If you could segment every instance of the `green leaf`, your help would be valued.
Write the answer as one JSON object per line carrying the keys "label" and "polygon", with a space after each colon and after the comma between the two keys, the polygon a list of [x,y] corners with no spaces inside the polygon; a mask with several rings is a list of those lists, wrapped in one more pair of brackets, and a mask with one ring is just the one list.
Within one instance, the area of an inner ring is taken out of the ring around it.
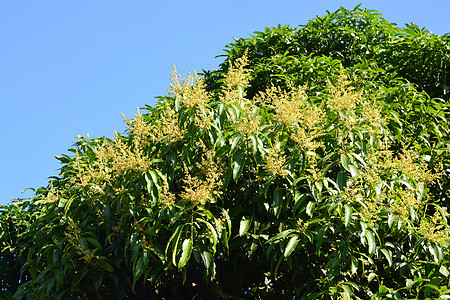
{"label": "green leaf", "polygon": [[358,266],[358,260],[353,256],[351,256],[351,274],[355,274],[357,272]]}
{"label": "green leaf", "polygon": [[296,216],[296,213],[299,208],[304,202],[308,194],[302,194],[301,197],[299,193],[296,193],[294,199],[293,216]]}
{"label": "green leaf", "polygon": [[188,262],[191,255],[193,246],[193,242],[191,238],[190,238],[183,240],[182,249],[182,253],[180,259],[178,263],[178,269],[180,269],[184,267],[187,263]]}
{"label": "green leaf", "polygon": [[[389,293],[389,289],[385,286],[384,285],[380,285],[379,287],[379,291],[377,291],[381,294],[385,294]],[[373,272],[372,274],[374,274]]]}
{"label": "green leaf", "polygon": [[177,265],[176,260],[176,252],[178,244],[182,230],[183,229],[185,225],[183,224],[184,225],[179,225],[175,230],[171,237],[170,238],[167,244],[166,251],[166,260],[168,256],[168,254],[167,253],[170,246],[172,246],[172,261],[174,265]]}
{"label": "green leaf", "polygon": [[220,230],[219,234],[219,238],[222,243],[225,247],[227,249],[229,249],[228,238],[227,230],[228,229],[224,228]]}
{"label": "green leaf", "polygon": [[244,87],[239,85],[238,87],[238,91],[239,97],[243,97],[244,95]]}
{"label": "green leaf", "polygon": [[384,249],[381,249],[381,253],[382,251],[388,261],[389,266],[392,266],[392,255],[390,251],[386,249],[382,248]]}
{"label": "green leaf", "polygon": [[273,204],[274,212],[277,218],[279,217],[281,211],[281,207],[283,194],[281,189],[277,188],[275,188],[273,198]]}
{"label": "green leaf", "polygon": [[252,150],[254,156],[256,156],[258,150],[258,146],[255,135],[251,135],[251,139],[253,148],[252,147],[253,152]]}
{"label": "green leaf", "polygon": [[368,276],[368,280],[369,284],[376,276],[376,273],[371,272]]}
{"label": "green leaf", "polygon": [[433,256],[435,262],[438,263],[443,260],[443,255],[441,247],[435,244],[429,244],[428,247],[430,252]]}
{"label": "green leaf", "polygon": [[345,216],[345,221],[344,223],[345,227],[349,227],[348,226],[351,220],[352,216],[352,214],[353,210],[351,206],[347,205],[344,206]]}
{"label": "green leaf", "polygon": [[442,265],[439,270],[439,271],[444,277],[448,277],[449,276],[449,272],[447,268],[443,265]]}
{"label": "green leaf", "polygon": [[414,186],[408,181],[404,179],[401,178],[397,178],[396,181],[400,183],[405,185],[406,186],[411,190],[415,190]]}
{"label": "green leaf", "polygon": [[159,184],[159,180],[158,175],[155,171],[156,170],[150,170],[149,172],[151,176],[152,180],[156,187],[157,185],[158,189],[162,189],[161,188]]}
{"label": "green leaf", "polygon": [[356,153],[352,153],[353,156],[365,167],[366,167],[366,163],[362,157],[358,154]]}
{"label": "green leaf", "polygon": [[75,198],[75,194],[74,196],[71,196],[65,204],[64,210],[64,214],[66,217],[68,210],[69,212],[69,209]]}
{"label": "green leaf", "polygon": [[357,176],[359,172],[358,168],[354,165],[349,165],[348,167],[352,177],[353,177]]}
{"label": "green leaf", "polygon": [[406,282],[406,287],[408,292],[410,292],[410,291],[413,286],[415,282],[415,281],[411,279],[407,279]]}
{"label": "green leaf", "polygon": [[243,216],[240,222],[239,233],[240,236],[242,236],[246,234],[250,227],[252,219],[248,216]]}
{"label": "green leaf", "polygon": [[216,250],[216,246],[218,241],[218,236],[216,231],[213,225],[210,223],[202,219],[198,218],[196,220],[197,222],[201,222],[205,224],[208,228],[211,233],[211,234],[209,237],[213,244],[213,249],[212,247],[213,254],[214,254]]}
{"label": "green leaf", "polygon": [[376,243],[375,238],[373,234],[370,230],[367,230],[365,235],[367,239],[368,245],[369,254],[372,255],[375,251],[376,247]]}
{"label": "green leaf", "polygon": [[283,261],[283,257],[280,257],[273,272],[274,275],[272,276],[276,277],[278,273],[278,270],[282,261]]}
{"label": "green leaf", "polygon": [[284,257],[286,258],[290,256],[293,251],[296,247],[299,241],[298,236],[293,236],[289,241],[285,249],[284,253]]}
{"label": "green leaf", "polygon": [[214,278],[215,276],[215,270],[213,256],[211,253],[204,251],[202,252],[201,253],[201,257],[206,270],[209,275]]}
{"label": "green leaf", "polygon": [[89,237],[84,238],[89,242],[97,249],[102,249],[101,245],[96,239]]}
{"label": "green leaf", "polygon": [[143,259],[144,258],[140,257],[137,262],[134,271],[134,281],[140,280],[139,279],[143,273],[144,270]]}
{"label": "green leaf", "polygon": [[288,229],[279,233],[275,236],[269,239],[268,242],[269,243],[273,242],[277,240],[286,238],[289,235],[295,231],[292,229]]}
{"label": "green leaf", "polygon": [[339,171],[337,177],[337,183],[339,190],[343,191],[347,184],[347,174],[345,172]]}
{"label": "green leaf", "polygon": [[349,166],[349,159],[348,155],[344,154],[341,154],[340,158],[341,160],[341,164],[345,170],[349,171],[348,164]]}
{"label": "green leaf", "polygon": [[231,154],[235,152],[237,148],[240,144],[241,139],[242,135],[240,132],[239,135],[238,133],[232,142],[231,146],[230,153]]}
{"label": "green leaf", "polygon": [[388,224],[389,228],[392,228],[393,224],[397,217],[392,213],[390,213],[388,217]]}
{"label": "green leaf", "polygon": [[306,209],[306,213],[310,216],[312,216],[314,210],[315,204],[315,202],[311,201],[309,202],[308,203]]}
{"label": "green leaf", "polygon": [[343,288],[343,289],[348,298],[352,299],[351,298],[352,294],[353,296],[353,292],[350,286],[344,284],[340,286]]}
{"label": "green leaf", "polygon": [[243,170],[243,167],[245,163],[244,153],[242,152],[241,154],[240,152],[238,156],[235,161],[234,159],[232,163],[233,179],[236,183],[237,181]]}
{"label": "green leaf", "polygon": [[150,177],[148,172],[147,171],[144,175],[145,181],[146,179],[147,187],[146,185],[147,191],[150,194],[152,194],[153,190],[153,182],[151,178],[151,174]]}

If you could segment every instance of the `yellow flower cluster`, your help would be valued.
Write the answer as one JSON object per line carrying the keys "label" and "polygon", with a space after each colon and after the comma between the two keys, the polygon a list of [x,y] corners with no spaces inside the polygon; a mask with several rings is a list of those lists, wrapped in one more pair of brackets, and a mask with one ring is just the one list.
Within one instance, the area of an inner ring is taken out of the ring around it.
{"label": "yellow flower cluster", "polygon": [[229,209],[226,209],[228,210],[222,212],[220,215],[220,217],[215,220],[215,224],[218,232],[227,228],[228,219],[227,217]]}
{"label": "yellow flower cluster", "polygon": [[323,147],[324,143],[321,141],[315,140],[319,137],[323,135],[322,131],[321,130],[317,130],[315,129],[310,132],[301,127],[299,127],[296,131],[292,132],[291,133],[291,138],[304,149],[308,150],[309,151],[314,151],[318,149],[319,148]]}
{"label": "yellow flower cluster", "polygon": [[245,107],[244,105],[244,113],[240,114],[239,119],[235,120],[234,122],[236,125],[237,131],[246,135],[250,135],[258,133],[260,130],[261,117],[258,112],[258,110],[255,106],[251,105],[249,106],[251,107]]}
{"label": "yellow flower cluster", "polygon": [[79,187],[84,188],[92,186],[97,186],[96,190],[101,190],[104,185],[110,181],[111,177],[111,173],[110,169],[100,162],[95,164],[87,162],[84,155],[77,151],[77,153],[72,164],[73,167],[76,173],[71,179],[71,184]]}
{"label": "yellow flower cluster", "polygon": [[134,146],[129,145],[122,141],[121,137],[116,132],[116,137],[113,142],[103,138],[103,143],[92,149],[95,155],[95,161],[90,161],[86,160],[87,155],[78,153],[78,151],[72,163],[73,168],[76,172],[71,181],[74,186],[82,188],[89,188],[87,191],[91,196],[95,194],[104,194],[107,187],[112,188],[118,193],[122,192],[124,187],[118,187],[114,185],[114,179],[125,174],[128,171],[142,173],[150,169],[152,165],[150,159],[145,153],[142,147],[143,144],[139,138],[134,140]]}
{"label": "yellow flower cluster", "polygon": [[[122,175],[128,170],[140,173],[147,171],[151,165],[150,159],[145,154],[143,148],[133,148],[122,141],[117,133],[114,143],[107,143],[105,146],[96,148],[94,151],[96,155],[98,164],[102,173],[110,173],[113,169],[118,176]],[[110,168],[106,167],[110,164]]]}
{"label": "yellow flower cluster", "polygon": [[61,195],[59,190],[55,188],[54,187],[52,182],[50,182],[50,186],[48,188],[48,192],[46,196],[42,200],[42,202],[48,204],[53,203],[59,201]]}
{"label": "yellow flower cluster", "polygon": [[180,140],[184,137],[186,130],[184,127],[180,127],[179,125],[177,112],[176,112],[167,101],[163,104],[165,105],[164,113],[156,120],[154,124],[148,124],[143,118],[139,111],[135,116],[135,119],[130,120],[124,119],[125,123],[128,125],[128,129],[133,139],[133,143],[137,149],[143,148],[148,145],[148,141],[151,141],[155,143],[163,143],[165,142],[174,143]]}
{"label": "yellow flower cluster", "polygon": [[257,97],[256,101],[261,103],[265,106],[274,110],[274,119],[288,127],[291,133],[291,138],[305,149],[312,151],[323,146],[323,143],[317,140],[323,133],[323,124],[325,124],[325,115],[323,111],[320,107],[310,104],[306,92],[306,87],[293,88],[290,92],[281,90],[281,88],[276,88],[272,86],[265,91],[260,93]]}
{"label": "yellow flower cluster", "polygon": [[[395,155],[392,151],[388,149],[389,143],[380,146],[378,150],[374,150],[369,152],[366,158],[366,166],[361,169],[357,179],[353,180],[351,188],[354,191],[358,190],[365,191],[366,197],[360,197],[361,201],[365,206],[361,213],[365,219],[372,223],[378,219],[378,213],[385,209],[390,210],[402,219],[410,218],[412,211],[418,211],[420,207],[424,205],[427,200],[420,197],[421,190],[428,184],[439,177],[439,172],[429,170],[424,162],[420,160],[419,154],[416,150],[403,148],[398,151],[399,155]],[[405,179],[405,186],[388,189],[382,182],[384,176],[393,176],[401,179]],[[427,221],[422,221],[426,224],[432,224]],[[410,182],[410,178],[414,179],[414,182]]]}
{"label": "yellow flower cluster", "polygon": [[82,235],[81,231],[77,225],[75,223],[72,218],[68,218],[67,230],[65,233],[68,239],[68,241],[75,249],[78,255],[80,255],[82,260],[86,263],[90,263],[94,257],[95,251],[89,249],[85,249],[81,245],[79,241],[82,237]]}
{"label": "yellow flower cluster", "polygon": [[308,228],[309,224],[303,220],[302,219],[298,219],[296,223],[298,230],[302,233],[306,232]]}
{"label": "yellow flower cluster", "polygon": [[422,203],[417,196],[415,190],[405,189],[397,189],[389,193],[391,199],[393,199],[391,206],[392,211],[396,213],[400,218],[405,219],[410,216],[411,208],[418,209]]}
{"label": "yellow flower cluster", "polygon": [[219,100],[223,103],[228,105],[231,104],[237,104],[241,103],[243,98],[245,98],[245,89],[249,86],[250,74],[250,70],[245,68],[248,64],[248,58],[246,52],[243,56],[238,59],[233,63],[231,63],[227,72],[224,79],[224,84],[222,88],[222,94]]}
{"label": "yellow flower cluster", "polygon": [[286,158],[282,155],[282,151],[280,150],[279,143],[274,142],[274,147],[271,147],[268,152],[266,158],[265,167],[269,173],[273,175],[277,175],[282,177],[287,175],[289,174],[288,170],[285,169]]}
{"label": "yellow flower cluster", "polygon": [[224,167],[221,163],[216,160],[214,152],[212,150],[208,150],[202,157],[202,162],[197,165],[200,174],[203,178],[201,179],[197,177],[192,177],[186,165],[184,165],[184,170],[186,175],[183,181],[184,185],[184,191],[180,194],[181,198],[189,201],[195,205],[203,205],[209,200],[213,200],[213,197],[221,194],[222,183],[221,178]]}
{"label": "yellow flower cluster", "polygon": [[331,97],[328,101],[327,104],[331,110],[338,113],[342,111],[352,111],[359,103],[362,98],[362,92],[356,92],[352,86],[350,86],[351,82],[344,73],[341,73],[336,84],[334,85],[330,82],[328,83],[328,87]]}
{"label": "yellow flower cluster", "polygon": [[310,182],[314,183],[315,182],[319,182],[323,181],[324,177],[324,175],[322,171],[317,167],[317,162],[314,160],[316,159],[310,159],[311,163],[309,163],[309,167],[305,171],[309,174]]}
{"label": "yellow flower cluster", "polygon": [[382,134],[383,130],[386,126],[387,122],[386,118],[383,117],[382,112],[382,108],[380,104],[375,101],[366,101],[362,106],[361,115],[363,123],[362,127],[370,134]]}
{"label": "yellow flower cluster", "polygon": [[198,76],[196,72],[194,72],[194,76],[188,74],[188,77],[182,80],[181,77],[177,72],[174,65],[174,70],[171,74],[171,81],[169,94],[175,95],[180,104],[187,107],[192,108],[198,106],[202,107],[210,101],[210,95],[206,92],[205,87],[204,79]]}
{"label": "yellow flower cluster", "polygon": [[[343,154],[352,152],[356,146],[349,136],[355,125],[370,135],[383,135],[387,120],[382,116],[382,107],[375,100],[365,99],[361,91],[356,91],[342,72],[336,84],[327,84],[330,97],[326,103],[314,104],[307,94],[307,87],[292,87],[287,91],[272,86],[252,99],[245,99],[245,89],[249,86],[250,72],[246,67],[249,58],[245,55],[229,66],[219,98],[228,111],[232,125],[238,131],[248,136],[261,132],[262,120],[260,112],[266,109],[273,114],[273,120],[288,133],[291,144],[295,143],[308,153],[306,170],[310,182],[322,188],[326,173],[316,160],[316,150],[325,146],[320,137],[326,134],[325,127],[331,114],[336,113],[339,117],[336,135],[339,140],[336,151]],[[104,140],[103,144],[93,149],[97,160],[88,163],[78,152],[73,163],[76,171],[75,184],[102,192],[107,184],[112,186],[115,178],[129,171],[143,173],[151,168],[152,164],[146,153],[149,143],[175,143],[183,139],[187,131],[187,124],[180,124],[178,109],[185,108],[196,113],[189,121],[204,130],[210,129],[214,114],[208,105],[212,97],[206,92],[204,80],[195,73],[182,80],[174,67],[171,82],[171,94],[175,95],[177,104],[166,101],[160,115],[149,123],[138,111],[133,120],[125,119],[131,138],[127,144],[117,133],[114,141]],[[335,192],[348,203],[361,203],[360,215],[368,222],[374,224],[379,218],[379,212],[385,209],[392,211],[401,218],[410,218],[410,210],[419,208],[425,201],[419,197],[419,190],[439,177],[439,173],[428,170],[426,164],[421,162],[418,151],[403,148],[396,157],[389,149],[389,142],[380,140],[368,154],[360,152],[363,162],[354,178],[348,181],[344,190]],[[170,192],[166,177],[159,191],[159,202],[163,208],[174,207],[177,198],[186,200],[197,206],[212,201],[221,193],[223,166],[216,157],[214,150],[207,150],[205,144],[200,144],[203,153],[201,162],[191,168],[199,170],[197,176],[192,176],[188,167],[184,165],[183,191],[177,195]],[[268,149],[264,159],[264,167],[269,174],[283,177],[290,174],[286,167],[287,159],[276,138],[272,146]],[[425,238],[431,241],[441,241],[449,235],[444,233],[442,220],[436,214],[430,219],[424,218],[420,224],[420,229]],[[414,178],[413,188],[380,189],[383,179],[391,175],[403,179]],[[91,253],[84,251],[72,238],[68,241],[89,261]],[[73,237],[81,235],[72,221],[67,229]],[[57,190],[48,193],[47,202],[56,201],[59,196]],[[307,225],[299,220],[298,226],[299,230],[306,230]],[[227,221],[222,219],[220,227]]]}
{"label": "yellow flower cluster", "polygon": [[446,224],[446,219],[449,215],[444,209],[444,217],[439,211],[435,211],[434,215],[429,218],[422,218],[420,222],[420,227],[419,231],[425,239],[431,242],[439,243],[443,243],[449,239],[450,232]]}
{"label": "yellow flower cluster", "polygon": [[393,164],[394,168],[397,170],[407,174],[412,177],[415,181],[420,182],[427,184],[432,182],[441,176],[440,172],[433,172],[431,169],[430,171],[424,162],[419,160],[420,156],[416,149],[405,149],[404,147],[400,153],[398,158],[394,159]]}
{"label": "yellow flower cluster", "polygon": [[159,203],[161,203],[162,207],[165,208],[172,208],[175,203],[175,194],[171,193],[169,190],[169,186],[166,178],[164,178],[163,181],[162,191],[160,191],[159,196]]}
{"label": "yellow flower cluster", "polygon": [[128,128],[127,128],[133,138],[133,142],[136,148],[144,148],[147,143],[148,138],[152,135],[153,128],[145,121],[140,113],[139,107],[134,119],[130,120],[126,119],[125,114],[121,113],[125,123],[127,124]]}

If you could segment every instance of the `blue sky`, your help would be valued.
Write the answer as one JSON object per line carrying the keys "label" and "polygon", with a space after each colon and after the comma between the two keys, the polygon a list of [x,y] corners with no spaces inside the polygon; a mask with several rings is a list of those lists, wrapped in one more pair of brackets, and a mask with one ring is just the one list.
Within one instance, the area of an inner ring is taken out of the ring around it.
{"label": "blue sky", "polygon": [[[360,1],[298,1],[273,0],[181,1],[177,0],[167,1],[66,0],[62,1],[32,0],[0,0],[0,204],[6,204],[13,199],[33,196],[32,192],[21,193],[25,188],[46,186],[48,177],[58,174],[59,163],[53,156],[67,152],[78,135],[102,136],[113,137],[113,131],[124,132],[121,111],[128,118],[132,118],[138,107],[155,103],[154,96],[166,95],[173,63],[184,77],[189,70],[216,69],[222,59],[214,57],[223,53],[224,46],[233,41],[233,37],[247,37],[255,31],[280,24],[300,25],[315,17],[324,15],[326,10],[335,11],[341,6],[352,10]],[[389,21],[401,25],[412,22],[437,34],[450,33],[450,0],[394,1],[374,0],[363,2],[363,7],[378,10]]]}

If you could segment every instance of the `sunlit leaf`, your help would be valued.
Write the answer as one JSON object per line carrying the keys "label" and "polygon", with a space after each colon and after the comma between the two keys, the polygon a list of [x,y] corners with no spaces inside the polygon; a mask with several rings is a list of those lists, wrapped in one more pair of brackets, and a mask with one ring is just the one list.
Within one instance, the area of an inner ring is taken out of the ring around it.
{"label": "sunlit leaf", "polygon": [[386,249],[382,248],[384,249],[381,249],[381,251],[384,255],[388,261],[389,266],[392,266],[392,255],[390,251]]}
{"label": "sunlit leaf", "polygon": [[299,241],[298,236],[293,236],[289,241],[284,251],[284,257],[286,258],[290,256],[291,254],[295,249]]}
{"label": "sunlit leaf", "polygon": [[344,221],[345,227],[349,227],[348,226],[351,220],[352,216],[352,214],[353,210],[351,206],[347,205],[344,206],[345,216],[345,223]]}
{"label": "sunlit leaf", "polygon": [[182,248],[182,253],[180,259],[178,263],[178,269],[180,269],[184,267],[187,263],[188,262],[192,252],[193,243],[192,239],[188,238],[183,241]]}
{"label": "sunlit leaf", "polygon": [[370,230],[367,230],[365,235],[367,239],[368,245],[368,250],[370,255],[374,253],[376,248],[376,243],[375,238],[373,234]]}
{"label": "sunlit leaf", "polygon": [[240,236],[242,236],[246,234],[250,227],[252,219],[248,216],[243,216],[240,222],[239,233]]}

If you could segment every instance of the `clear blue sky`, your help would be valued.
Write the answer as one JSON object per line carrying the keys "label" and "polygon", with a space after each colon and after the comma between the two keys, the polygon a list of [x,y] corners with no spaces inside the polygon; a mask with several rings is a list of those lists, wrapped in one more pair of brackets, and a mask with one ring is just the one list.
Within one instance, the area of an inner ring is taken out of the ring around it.
{"label": "clear blue sky", "polygon": [[[121,111],[129,118],[133,117],[138,106],[155,103],[154,97],[166,94],[173,63],[184,77],[189,70],[215,69],[222,60],[215,58],[234,37],[247,37],[255,31],[280,24],[301,25],[317,15],[325,15],[325,10],[334,11],[341,6],[352,10],[360,1],[339,1],[229,0],[225,1],[137,0],[130,1],[106,0],[66,0],[62,1],[32,0],[0,0],[0,204],[7,204],[11,199],[32,196],[31,192],[21,193],[24,188],[46,186],[48,177],[58,174],[59,163],[53,156],[67,152],[77,135],[104,136],[112,137],[114,130],[124,132]],[[401,25],[413,22],[439,35],[450,31],[450,0],[417,0],[364,1],[363,7],[379,10],[388,21]]]}

